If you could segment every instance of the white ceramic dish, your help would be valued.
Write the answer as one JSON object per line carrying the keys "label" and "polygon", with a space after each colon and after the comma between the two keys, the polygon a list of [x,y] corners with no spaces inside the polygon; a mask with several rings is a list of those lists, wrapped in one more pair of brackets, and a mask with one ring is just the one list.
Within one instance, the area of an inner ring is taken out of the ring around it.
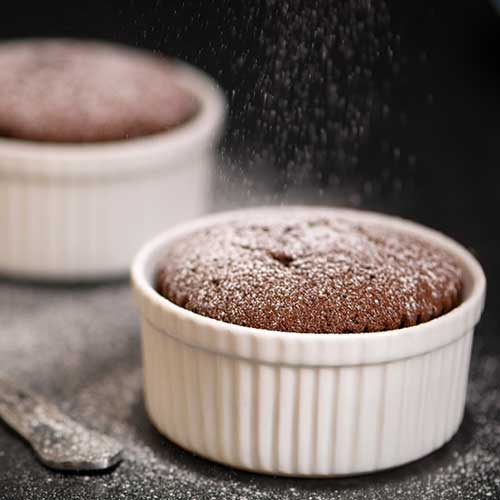
{"label": "white ceramic dish", "polygon": [[72,145],[40,143],[0,138],[0,273],[43,280],[72,280],[101,279],[126,273],[132,259],[142,242],[174,223],[202,214],[207,208],[214,148],[219,137],[226,109],[225,98],[210,77],[191,67],[178,62],[175,72],[179,83],[199,98],[201,108],[197,115],[186,124],[161,134],[135,139],[95,144]]}
{"label": "white ceramic dish", "polygon": [[175,227],[146,244],[136,258],[132,270],[132,280],[142,319],[145,396],[148,413],[155,426],[174,443],[203,456],[238,468],[271,474],[306,476],[353,475],[393,467],[419,458],[440,447],[456,433],[463,416],[473,331],[482,311],[485,294],[485,278],[479,263],[463,247],[438,232],[401,219],[372,213],[338,209],[337,213],[343,217],[382,223],[417,235],[451,252],[463,267],[465,275],[465,290],[462,304],[447,314],[417,326],[386,332],[355,334],[302,334],[260,330],[228,324],[187,311],[159,295],[153,287],[158,262],[168,245],[180,236],[212,223],[230,219],[238,212],[215,215]]}

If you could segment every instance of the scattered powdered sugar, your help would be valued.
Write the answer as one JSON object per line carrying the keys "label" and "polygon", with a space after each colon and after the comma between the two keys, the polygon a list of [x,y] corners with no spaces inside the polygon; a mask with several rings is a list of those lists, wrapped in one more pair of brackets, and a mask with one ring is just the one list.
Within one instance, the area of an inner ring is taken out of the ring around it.
{"label": "scattered powdered sugar", "polygon": [[412,236],[375,224],[360,224],[340,218],[334,212],[313,210],[281,210],[247,213],[229,222],[213,225],[177,241],[168,249],[160,267],[158,287],[161,293],[186,309],[227,322],[264,329],[299,332],[326,333],[368,332],[393,329],[426,321],[447,311],[457,304],[462,286],[462,271],[452,257],[444,251]]}

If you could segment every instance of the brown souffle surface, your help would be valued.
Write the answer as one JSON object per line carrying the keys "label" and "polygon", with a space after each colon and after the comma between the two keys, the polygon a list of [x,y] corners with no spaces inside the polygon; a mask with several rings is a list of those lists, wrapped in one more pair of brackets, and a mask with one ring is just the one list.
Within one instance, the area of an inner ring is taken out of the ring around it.
{"label": "brown souffle surface", "polygon": [[378,224],[356,223],[338,216],[334,211],[304,210],[299,212],[279,210],[244,215],[229,222],[216,224],[183,237],[172,243],[161,262],[157,277],[157,291],[174,303],[196,313],[233,324],[271,330],[308,333],[354,333],[390,330],[414,325],[431,320],[449,311],[459,304],[463,283],[462,269],[447,252],[413,236]]}
{"label": "brown souffle surface", "polygon": [[195,97],[177,84],[173,62],[135,49],[99,42],[59,39],[40,40],[6,42],[0,43],[0,137],[46,142],[73,143],[113,141],[151,135],[169,130],[185,122],[195,115],[199,106]]}

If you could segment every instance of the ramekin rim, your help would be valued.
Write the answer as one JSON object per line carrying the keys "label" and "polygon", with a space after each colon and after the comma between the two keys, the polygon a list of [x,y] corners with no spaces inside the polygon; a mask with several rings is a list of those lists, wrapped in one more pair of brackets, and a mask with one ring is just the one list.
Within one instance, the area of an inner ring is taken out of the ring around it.
{"label": "ramekin rim", "polygon": [[[149,301],[187,320],[196,321],[200,326],[204,325],[224,330],[228,330],[237,335],[257,336],[261,338],[290,338],[307,340],[328,339],[327,342],[345,342],[355,339],[376,340],[381,338],[394,337],[411,333],[437,328],[444,322],[478,307],[483,303],[486,287],[486,279],[483,269],[475,257],[460,244],[442,233],[419,223],[396,216],[364,210],[317,205],[281,205],[277,206],[263,206],[219,212],[180,224],[158,235],[144,245],[135,256],[131,268],[131,278],[134,288]],[[180,236],[200,227],[205,227],[218,221],[228,220],[242,213],[280,209],[285,210],[300,210],[305,208],[319,211],[332,210],[345,217],[359,217],[375,220],[382,220],[401,227],[406,226],[412,232],[417,233],[427,240],[433,240],[439,247],[445,248],[459,258],[466,266],[472,277],[472,285],[467,295],[459,305],[447,313],[426,322],[403,328],[373,332],[349,333],[330,332],[326,333],[291,332],[248,327],[226,322],[198,314],[181,307],[159,294],[145,276],[147,266],[153,254],[161,248],[165,249],[169,241],[173,241]]]}

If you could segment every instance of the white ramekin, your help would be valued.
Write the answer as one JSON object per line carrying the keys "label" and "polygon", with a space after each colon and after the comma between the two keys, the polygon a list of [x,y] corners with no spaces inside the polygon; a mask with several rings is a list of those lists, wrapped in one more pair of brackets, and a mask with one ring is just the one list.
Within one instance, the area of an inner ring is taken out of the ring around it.
{"label": "white ramekin", "polygon": [[174,223],[200,215],[207,209],[212,166],[215,157],[214,148],[220,135],[226,109],[225,98],[214,82],[202,72],[182,63],[175,63],[175,72],[179,85],[189,90],[199,99],[201,107],[197,115],[187,123],[167,132],[141,138],[103,143],[79,144],[48,144],[0,138],[0,273],[37,279],[62,280],[100,279],[126,273],[133,257],[143,242]]}
{"label": "white ramekin", "polygon": [[219,214],[178,226],[152,240],[138,254],[132,267],[132,280],[141,315],[146,406],[151,419],[160,432],[179,445],[200,455],[239,468],[271,474],[306,476],[352,475],[389,468],[415,460],[440,447],[455,434],[463,417],[473,331],[483,309],[486,281],[481,267],[471,254],[458,244],[440,233],[405,220],[373,213],[336,209],[338,215],[359,221],[374,221],[413,234],[449,251],[463,267],[465,278],[463,302],[449,313],[417,326],[385,332],[354,334],[302,334],[267,331],[229,324],[187,311],[159,295],[153,288],[157,265],[167,246],[180,236],[210,224],[230,219],[241,212]]}

